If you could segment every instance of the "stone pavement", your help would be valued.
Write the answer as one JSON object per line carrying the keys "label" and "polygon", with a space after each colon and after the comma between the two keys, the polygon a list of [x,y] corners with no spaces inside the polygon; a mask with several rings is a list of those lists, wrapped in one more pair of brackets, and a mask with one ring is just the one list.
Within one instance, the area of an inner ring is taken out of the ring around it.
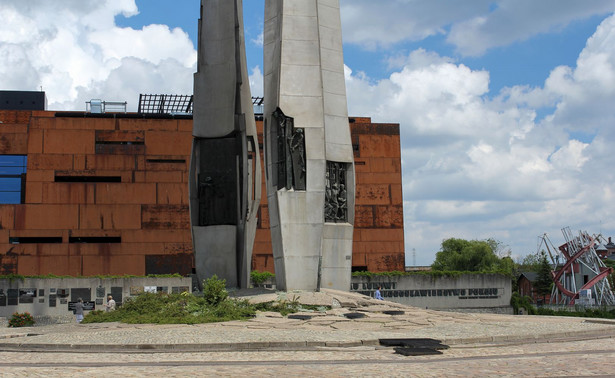
{"label": "stone pavement", "polygon": [[[529,376],[570,375],[615,375],[615,350],[611,338],[615,336],[615,322],[578,318],[454,313],[413,308],[386,301],[378,301],[356,294],[324,290],[320,293],[263,294],[249,297],[254,301],[270,300],[274,296],[286,295],[288,299],[317,305],[328,303],[335,308],[324,313],[302,313],[307,319],[290,319],[274,313],[260,313],[256,318],[245,321],[192,325],[129,325],[116,323],[94,324],[63,324],[23,328],[0,328],[0,375],[22,376],[26,375],[61,376],[85,373],[96,376],[112,373],[129,376],[158,375],[171,376],[197,372],[201,375],[313,376],[317,375],[332,376],[449,376],[524,375]],[[392,349],[379,346],[379,338],[433,338],[452,346],[441,355],[408,357],[395,354]],[[356,319],[345,317],[349,313],[362,313],[364,317]]]}

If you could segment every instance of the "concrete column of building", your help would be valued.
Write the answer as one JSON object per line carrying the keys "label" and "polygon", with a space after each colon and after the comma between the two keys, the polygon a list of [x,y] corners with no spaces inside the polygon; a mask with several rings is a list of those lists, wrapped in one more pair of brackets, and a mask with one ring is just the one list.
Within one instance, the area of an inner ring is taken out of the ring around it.
{"label": "concrete column of building", "polygon": [[281,289],[317,290],[321,287],[349,290],[350,283],[355,190],[353,156],[347,113],[344,77],[339,0],[267,0],[265,8],[264,72],[265,78],[265,151],[268,200],[277,286]]}
{"label": "concrete column of building", "polygon": [[199,21],[198,70],[194,77],[193,142],[189,182],[190,188],[190,212],[197,278],[201,281],[213,275],[226,279],[228,287],[248,287],[261,186],[260,159],[246,63],[241,0],[201,0],[201,17]]}

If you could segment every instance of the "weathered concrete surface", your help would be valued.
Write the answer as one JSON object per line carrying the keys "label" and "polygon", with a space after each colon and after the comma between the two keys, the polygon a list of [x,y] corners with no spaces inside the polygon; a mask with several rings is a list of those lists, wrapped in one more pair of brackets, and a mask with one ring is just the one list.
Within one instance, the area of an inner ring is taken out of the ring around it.
{"label": "weathered concrete surface", "polygon": [[[266,147],[267,187],[270,222],[277,286],[282,289],[291,290],[295,289],[314,290],[321,287],[349,290],[352,259],[352,229],[354,221],[355,185],[353,152],[348,121],[344,75],[339,1],[295,0],[267,0],[265,6],[264,58],[265,104],[264,108],[265,124],[264,139]],[[305,159],[304,163],[306,188],[280,185],[277,177],[280,167],[288,166],[286,157],[278,153],[278,147],[289,131],[278,131],[278,118],[273,115],[280,110],[292,120],[292,127],[301,130],[304,136]],[[333,181],[333,177],[326,178],[328,162],[344,163],[343,178],[347,193],[344,199],[349,215],[342,223],[325,222],[325,206],[328,181]]]}

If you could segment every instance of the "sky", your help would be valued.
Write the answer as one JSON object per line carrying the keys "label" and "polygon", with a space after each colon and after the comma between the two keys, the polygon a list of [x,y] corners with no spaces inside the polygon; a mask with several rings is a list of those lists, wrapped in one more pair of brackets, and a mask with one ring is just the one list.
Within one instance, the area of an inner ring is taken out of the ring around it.
{"label": "sky", "polygon": [[[540,235],[546,233],[555,245],[563,244],[562,227],[615,237],[615,36],[615,0],[533,0],[340,0],[349,115],[372,117],[373,122],[400,123],[401,134],[406,265],[431,265],[443,240],[453,237],[471,240],[497,239],[516,261],[537,250]],[[192,75],[196,70],[196,39],[200,0],[54,0],[0,0],[0,90],[45,90],[50,110],[85,110],[85,101],[95,98],[111,101],[128,101],[128,110],[136,110],[139,93],[192,94]],[[253,96],[262,96],[262,42],[264,0],[243,0],[247,59]]]}

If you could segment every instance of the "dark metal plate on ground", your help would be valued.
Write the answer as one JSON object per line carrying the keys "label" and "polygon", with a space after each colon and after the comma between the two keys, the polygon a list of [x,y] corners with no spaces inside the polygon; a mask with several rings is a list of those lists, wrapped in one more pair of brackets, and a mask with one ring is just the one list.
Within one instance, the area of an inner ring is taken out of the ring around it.
{"label": "dark metal plate on ground", "polygon": [[304,320],[308,320],[312,318],[312,317],[313,316],[309,315],[292,314],[288,315],[288,318],[291,319]]}
{"label": "dark metal plate on ground", "polygon": [[388,311],[383,311],[384,314],[391,315],[404,315],[405,313],[405,311],[397,310],[386,310]]}
{"label": "dark metal plate on ground", "polygon": [[394,349],[396,354],[401,354],[405,356],[412,356],[433,355],[438,355],[443,353],[440,351],[428,348],[413,348],[399,347],[395,347]]}
{"label": "dark metal plate on ground", "polygon": [[380,345],[390,347],[422,348],[428,348],[438,350],[449,349],[449,345],[442,344],[440,340],[433,339],[427,338],[397,338],[395,339],[379,339]]}

